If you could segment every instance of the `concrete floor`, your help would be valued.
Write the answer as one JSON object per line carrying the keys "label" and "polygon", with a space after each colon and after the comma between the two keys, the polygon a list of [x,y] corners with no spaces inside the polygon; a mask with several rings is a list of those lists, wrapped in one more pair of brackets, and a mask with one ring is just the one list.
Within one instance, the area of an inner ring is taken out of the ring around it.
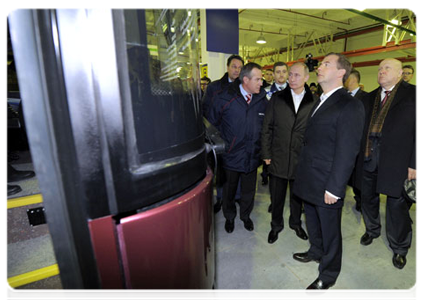
{"label": "concrete floor", "polygon": [[[270,228],[270,215],[267,211],[270,202],[268,186],[263,186],[258,181],[255,206],[251,216],[255,226],[254,231],[250,232],[244,229],[242,221],[237,216],[234,233],[228,234],[224,229],[225,220],[221,211],[215,215],[216,263],[216,279],[215,288],[221,291],[238,290],[249,291],[249,297],[259,290],[269,289],[276,292],[292,290],[303,290],[318,277],[318,264],[314,262],[303,264],[292,259],[293,253],[308,251],[309,242],[299,239],[287,224],[289,213],[289,200],[286,201],[284,210],[285,228],[279,235],[279,239],[273,244],[268,244],[267,239]],[[415,224],[413,224],[413,243],[407,258],[407,264],[403,270],[396,269],[392,264],[392,252],[389,247],[384,229],[385,217],[385,197],[381,202],[382,235],[369,246],[360,245],[359,240],[365,230],[361,215],[355,209],[355,202],[352,196],[352,191],[348,188],[343,212],[342,227],[344,254],[341,273],[335,286],[330,289],[365,290],[369,289],[388,290],[407,290],[413,287],[416,281],[416,236]],[[39,268],[54,264],[55,260],[47,225],[28,227],[26,214],[16,208],[8,211],[8,277],[18,275]],[[20,287],[20,289],[50,289],[61,288],[60,278],[56,277]],[[412,220],[416,219],[415,205],[411,210]],[[264,295],[259,293],[259,297],[264,299]],[[303,218],[303,229],[306,223]]]}
{"label": "concrete floor", "polygon": [[[258,182],[254,209],[251,215],[255,228],[252,232],[245,230],[243,223],[239,218],[239,209],[234,232],[228,234],[224,229],[225,220],[221,211],[215,215],[216,233],[216,289],[304,289],[318,277],[318,266],[317,262],[302,263],[295,261],[291,256],[297,252],[306,252],[309,248],[309,242],[299,239],[288,226],[289,210],[289,199],[285,203],[284,214],[285,228],[279,235],[278,240],[273,244],[269,244],[267,240],[270,227],[271,215],[267,211],[270,202],[268,186],[263,186]],[[352,190],[348,187],[342,219],[343,251],[342,270],[335,285],[330,289],[411,289],[416,282],[416,242],[415,224],[413,224],[413,244],[407,256],[407,265],[401,270],[394,267],[392,263],[393,254],[386,239],[385,226],[385,209],[386,197],[382,197],[381,204],[382,235],[369,246],[362,246],[359,241],[365,230],[364,224],[360,213],[355,210],[355,201],[352,194]],[[410,210],[412,219],[416,219],[415,204]],[[303,213],[303,227],[305,230],[305,222]]]}

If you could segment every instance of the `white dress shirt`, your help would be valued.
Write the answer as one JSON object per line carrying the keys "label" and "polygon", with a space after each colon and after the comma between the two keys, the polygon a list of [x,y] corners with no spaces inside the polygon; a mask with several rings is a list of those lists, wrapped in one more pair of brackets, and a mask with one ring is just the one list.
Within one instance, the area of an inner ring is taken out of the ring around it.
{"label": "white dress shirt", "polygon": [[303,90],[300,94],[296,94],[293,90],[294,89],[291,89],[291,93],[293,98],[294,108],[295,106],[295,112],[298,113],[298,110],[304,96],[306,92],[304,88]]}
{"label": "white dress shirt", "polygon": [[354,97],[356,93],[357,93],[360,88],[361,87],[358,87],[352,91],[348,92]]}
{"label": "white dress shirt", "polygon": [[251,94],[251,101],[252,99],[253,94],[252,93],[248,93],[243,87],[241,83],[239,86],[241,94],[242,94],[245,100],[247,100],[247,99],[246,95],[249,94]]}
{"label": "white dress shirt", "polygon": [[380,101],[382,101],[384,98],[386,94],[386,91],[392,92],[393,88],[394,90],[395,85],[393,86],[389,89],[386,89],[382,88],[381,97]]}
{"label": "white dress shirt", "polygon": [[327,99],[335,92],[340,89],[344,87],[340,86],[332,90],[325,94],[324,92],[320,97],[320,102],[316,109],[314,111],[312,115],[313,117],[316,112],[322,105],[326,100]]}
{"label": "white dress shirt", "polygon": [[275,85],[279,91],[284,90],[286,88],[287,84],[287,82],[286,82],[283,84],[279,84],[275,82]]}

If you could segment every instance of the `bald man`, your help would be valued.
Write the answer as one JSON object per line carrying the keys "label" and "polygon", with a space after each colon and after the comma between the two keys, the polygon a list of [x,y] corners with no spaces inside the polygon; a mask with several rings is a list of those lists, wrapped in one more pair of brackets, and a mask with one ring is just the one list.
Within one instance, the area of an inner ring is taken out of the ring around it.
{"label": "bald man", "polygon": [[405,179],[416,179],[416,148],[415,144],[416,120],[416,106],[415,102],[416,94],[415,86],[402,80],[402,63],[395,59],[390,58],[382,61],[379,66],[378,75],[378,82],[380,87],[369,93],[367,101],[363,101],[366,111],[366,119],[362,142],[362,146],[359,158],[359,168],[357,172],[361,172],[362,212],[366,230],[365,234],[361,238],[360,243],[365,246],[371,244],[374,239],[380,236],[381,230],[379,207],[380,203],[379,194],[387,194],[386,209],[386,233],[389,244],[394,254],[392,259],[393,265],[400,270],[405,266],[407,252],[411,245],[412,235],[412,229],[409,209],[411,205],[402,195],[403,186]]}

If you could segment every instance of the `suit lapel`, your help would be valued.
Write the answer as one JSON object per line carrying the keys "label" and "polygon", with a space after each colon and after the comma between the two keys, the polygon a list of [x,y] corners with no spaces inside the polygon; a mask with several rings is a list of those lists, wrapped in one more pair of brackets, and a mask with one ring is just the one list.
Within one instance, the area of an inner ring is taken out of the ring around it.
{"label": "suit lapel", "polygon": [[315,113],[312,118],[314,118],[319,115],[321,114],[331,106],[337,102],[342,98],[343,93],[347,94],[346,93],[346,91],[342,88],[341,88],[335,92],[328,98],[325,101],[321,106]]}

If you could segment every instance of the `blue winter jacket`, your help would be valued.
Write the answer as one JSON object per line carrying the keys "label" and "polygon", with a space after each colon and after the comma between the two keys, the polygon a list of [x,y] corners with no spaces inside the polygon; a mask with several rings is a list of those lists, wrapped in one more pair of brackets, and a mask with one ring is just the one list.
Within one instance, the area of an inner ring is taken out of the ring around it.
{"label": "blue winter jacket", "polygon": [[228,86],[228,88],[216,94],[213,98],[213,105],[210,109],[207,118],[220,132],[222,137],[225,142],[225,152],[222,156],[223,164],[224,168],[234,171],[248,173],[257,169],[261,163],[260,150],[261,152],[261,131],[267,104],[266,93],[262,87],[258,94],[254,94],[249,105],[246,102],[240,91],[239,85],[241,81],[237,80]]}

